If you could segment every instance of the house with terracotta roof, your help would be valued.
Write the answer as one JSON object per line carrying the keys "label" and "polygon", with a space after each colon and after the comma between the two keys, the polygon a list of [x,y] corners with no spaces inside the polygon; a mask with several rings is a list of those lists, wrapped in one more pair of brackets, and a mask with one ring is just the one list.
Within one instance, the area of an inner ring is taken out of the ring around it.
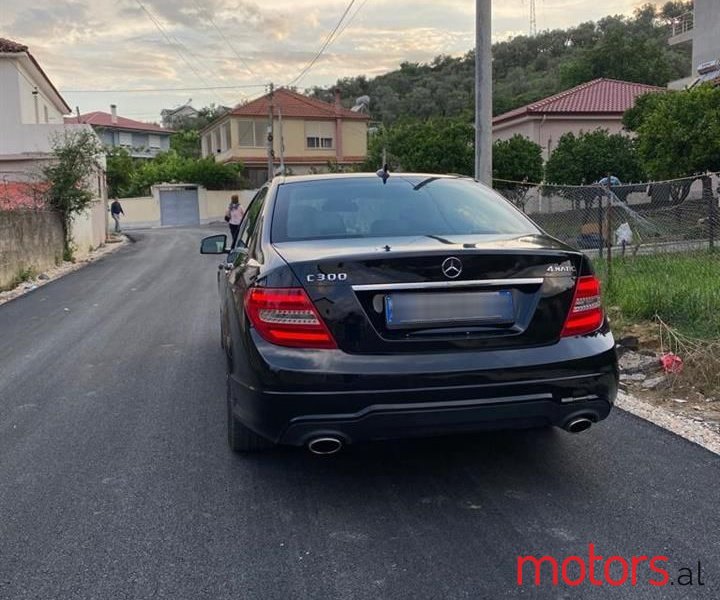
{"label": "house with terracotta roof", "polygon": [[367,154],[367,134],[369,115],[343,108],[338,92],[334,104],[305,96],[290,89],[280,88],[273,93],[236,107],[207,126],[202,132],[202,156],[215,156],[216,161],[225,163],[242,162],[245,166],[247,176],[254,185],[261,185],[267,178],[267,145],[270,110],[273,115],[272,135],[274,156],[273,165],[278,169],[282,157],[287,172],[298,174],[327,170],[329,163],[347,167],[363,162]]}
{"label": "house with terracotta roof", "polygon": [[77,117],[66,118],[65,122],[74,124],[81,123],[91,125],[105,146],[109,148],[120,147],[127,149],[133,158],[152,158],[160,152],[168,151],[170,147],[170,137],[174,132],[154,123],[148,123],[118,116],[117,107],[113,103],[110,113],[98,111],[82,114]]}
{"label": "house with terracotta roof", "polygon": [[606,128],[610,133],[618,133],[623,130],[622,117],[625,111],[633,106],[637,97],[646,93],[663,92],[665,88],[611,79],[601,78],[585,83],[552,96],[499,115],[493,118],[493,140],[505,140],[519,134],[537,143],[543,148],[544,158],[548,158],[562,135],[569,132],[577,134]]}

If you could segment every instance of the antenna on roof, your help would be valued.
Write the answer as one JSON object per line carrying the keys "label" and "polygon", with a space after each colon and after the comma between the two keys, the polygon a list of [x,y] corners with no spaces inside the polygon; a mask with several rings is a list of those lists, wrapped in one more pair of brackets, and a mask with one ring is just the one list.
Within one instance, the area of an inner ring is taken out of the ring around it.
{"label": "antenna on roof", "polygon": [[366,113],[369,111],[370,97],[366,95],[364,95],[357,98],[354,105],[350,110],[357,113]]}

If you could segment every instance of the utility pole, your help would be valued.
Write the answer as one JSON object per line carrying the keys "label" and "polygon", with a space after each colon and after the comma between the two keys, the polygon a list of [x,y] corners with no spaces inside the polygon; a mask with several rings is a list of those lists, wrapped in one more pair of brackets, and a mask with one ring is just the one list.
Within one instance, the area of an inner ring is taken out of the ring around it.
{"label": "utility pole", "polygon": [[280,173],[283,177],[285,175],[284,152],[284,145],[283,128],[282,115],[280,107],[278,107],[279,133],[280,164]]}
{"label": "utility pole", "polygon": [[491,21],[492,13],[491,0],[476,0],[476,37],[475,60],[475,166],[474,175],[477,180],[488,185],[492,185],[492,90]]}
{"label": "utility pole", "polygon": [[267,132],[267,150],[268,172],[268,181],[273,180],[273,169],[274,171],[273,162],[274,155],[273,142],[273,118],[274,85],[271,81],[269,85],[268,123]]}

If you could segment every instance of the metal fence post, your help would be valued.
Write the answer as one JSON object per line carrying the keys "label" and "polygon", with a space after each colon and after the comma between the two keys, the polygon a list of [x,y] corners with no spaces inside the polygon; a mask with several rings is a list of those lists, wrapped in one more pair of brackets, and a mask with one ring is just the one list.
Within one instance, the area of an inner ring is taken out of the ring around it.
{"label": "metal fence post", "polygon": [[607,234],[608,238],[607,243],[607,265],[606,269],[607,275],[607,287],[611,287],[612,279],[612,245],[613,241],[612,237],[613,233],[612,226],[612,200],[609,181],[609,175],[608,178],[608,187],[606,191],[607,195]]}
{"label": "metal fence post", "polygon": [[[707,196],[706,200],[708,203],[708,217],[709,221],[708,225],[709,247],[710,252],[714,252],[715,246],[715,228],[717,217],[717,211],[716,200],[713,194],[712,185],[712,179],[710,175],[706,175],[702,178],[703,184],[703,194]],[[718,192],[720,195],[720,187]]]}

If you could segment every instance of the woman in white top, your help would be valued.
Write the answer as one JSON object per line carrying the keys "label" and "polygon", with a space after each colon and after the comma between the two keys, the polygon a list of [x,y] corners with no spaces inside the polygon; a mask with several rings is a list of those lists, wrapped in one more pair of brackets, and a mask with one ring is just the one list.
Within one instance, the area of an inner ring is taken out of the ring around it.
{"label": "woman in white top", "polygon": [[239,203],[238,195],[231,195],[231,201],[225,214],[225,220],[228,222],[232,238],[231,247],[232,249],[234,247],[237,239],[244,212]]}

